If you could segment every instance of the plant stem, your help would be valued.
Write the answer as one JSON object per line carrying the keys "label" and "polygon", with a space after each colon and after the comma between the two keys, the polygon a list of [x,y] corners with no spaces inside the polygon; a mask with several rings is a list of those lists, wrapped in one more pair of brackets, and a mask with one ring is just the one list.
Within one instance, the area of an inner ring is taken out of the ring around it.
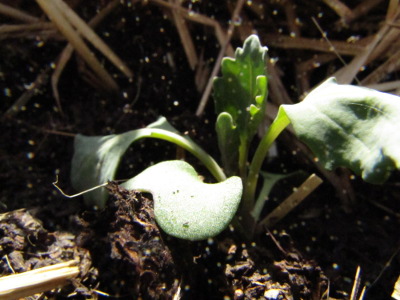
{"label": "plant stem", "polygon": [[216,161],[199,146],[191,140],[184,137],[180,135],[167,130],[162,129],[150,128],[142,128],[144,135],[141,137],[155,138],[165,140],[173,143],[183,148],[188,151],[201,161],[215,178],[219,182],[226,180],[226,176],[221,168]]}
{"label": "plant stem", "polygon": [[259,173],[263,162],[271,146],[276,139],[279,135],[290,123],[290,121],[283,109],[280,109],[277,116],[273,122],[260,142],[253,157],[252,161],[250,165],[249,172],[247,179],[244,183],[243,205],[242,208],[243,212],[250,212],[254,204],[255,194]]}
{"label": "plant stem", "polygon": [[248,147],[247,137],[243,135],[240,136],[239,155],[239,160],[238,164],[239,170],[239,175],[242,179],[243,183],[246,182],[247,172],[247,167],[248,151],[249,145]]}

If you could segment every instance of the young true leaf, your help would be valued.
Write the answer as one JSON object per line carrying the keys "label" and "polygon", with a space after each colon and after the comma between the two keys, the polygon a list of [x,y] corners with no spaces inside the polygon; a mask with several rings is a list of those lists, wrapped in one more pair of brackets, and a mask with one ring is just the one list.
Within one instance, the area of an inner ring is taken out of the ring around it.
{"label": "young true leaf", "polygon": [[[214,96],[216,112],[218,115],[222,113],[230,115],[233,123],[228,133],[233,137],[229,142],[223,135],[227,132],[220,129],[228,127],[218,122],[226,122],[226,117],[217,119],[217,133],[224,162],[233,155],[238,155],[234,152],[239,148],[239,167],[244,165],[247,159],[247,152],[249,144],[256,132],[258,127],[264,116],[267,93],[267,80],[265,67],[267,48],[260,45],[260,41],[256,35],[251,35],[244,43],[244,47],[236,49],[235,58],[224,58],[221,67],[222,77],[214,79]],[[237,162],[236,165],[225,166],[226,169],[237,171]],[[225,142],[228,142],[232,145],[221,145]]]}
{"label": "young true leaf", "polygon": [[[165,118],[160,118],[159,120],[142,129],[134,130],[119,135],[97,136],[91,137],[80,135],[76,135],[74,143],[74,153],[72,161],[71,178],[72,184],[75,189],[81,191],[104,183],[114,179],[117,168],[121,158],[131,144],[136,141],[143,138],[156,138],[166,140],[175,143],[190,152],[202,161],[218,181],[223,181],[226,177],[216,162],[203,150],[198,145],[188,138],[177,134],[175,129],[167,122]],[[100,208],[104,207],[108,196],[107,192],[103,187],[88,193],[84,195],[85,203],[89,206],[96,206]]]}
{"label": "young true leaf", "polygon": [[216,123],[216,130],[218,137],[218,143],[221,154],[223,167],[225,165],[225,171],[228,175],[235,174],[238,170],[233,166],[237,166],[238,158],[238,146],[240,142],[237,133],[237,128],[234,123],[232,117],[229,113],[224,112],[218,115]]}
{"label": "young true leaf", "polygon": [[267,172],[260,172],[260,175],[262,175],[262,183],[260,191],[258,195],[257,200],[251,211],[251,215],[257,222],[259,221],[262,210],[264,207],[264,205],[268,198],[268,196],[277,182],[285,178],[287,178],[294,175],[300,173],[298,172],[294,172],[287,174],[279,174]]}
{"label": "young true leaf", "polygon": [[346,85],[337,85],[335,78],[330,78],[314,90],[300,103],[293,105],[284,105],[280,107],[290,120],[298,137],[309,146],[322,164],[328,169],[332,169],[338,166],[345,166],[362,176],[365,181],[373,183],[382,183],[387,179],[393,169],[400,168],[400,98],[396,96],[361,87]]}
{"label": "young true leaf", "polygon": [[242,183],[240,177],[232,177],[222,182],[215,184],[211,184],[203,183],[194,169],[188,163],[181,161],[165,161],[150,167],[135,177],[124,183],[123,186],[128,189],[132,189],[140,191],[149,192],[153,195],[155,217],[158,224],[166,233],[179,238],[190,240],[200,240],[215,236],[228,226],[236,212],[242,195]]}

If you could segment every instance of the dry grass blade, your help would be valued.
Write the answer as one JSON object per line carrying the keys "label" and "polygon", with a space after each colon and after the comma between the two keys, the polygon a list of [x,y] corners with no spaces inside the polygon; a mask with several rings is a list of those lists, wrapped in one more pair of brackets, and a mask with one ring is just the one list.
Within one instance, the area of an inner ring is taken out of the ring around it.
{"label": "dry grass blade", "polygon": [[[191,69],[194,70],[195,68],[198,63],[198,59],[194,44],[185,20],[176,9],[171,10],[175,25],[178,31],[180,38],[182,44]],[[178,0],[174,0],[173,4],[177,7],[180,7],[180,1]]]}
{"label": "dry grass blade", "polygon": [[349,55],[354,56],[358,54],[365,49],[365,44],[363,44],[363,41],[359,41],[352,44],[342,41],[330,41],[331,45],[320,39],[316,39],[300,37],[294,37],[277,34],[267,34],[263,35],[263,39],[268,40],[268,46],[273,47],[277,47],[287,49],[298,49],[318,51],[332,53],[334,49],[341,55]]}
{"label": "dry grass blade", "polygon": [[297,37],[301,35],[301,32],[298,23],[298,17],[296,11],[296,7],[293,2],[292,0],[287,0],[282,3],[284,9],[289,30],[290,30],[291,34],[293,34]]}
{"label": "dry grass blade", "polygon": [[366,293],[366,286],[364,286],[363,289],[362,289],[359,297],[358,300],[363,300]]}
{"label": "dry grass blade", "polygon": [[[361,68],[363,66],[377,57],[391,44],[392,36],[398,37],[398,34],[394,35],[389,33],[394,30],[391,29],[389,23],[393,22],[397,18],[398,14],[398,9],[395,14],[387,12],[389,13],[387,14],[393,17],[385,23],[375,35],[367,47],[358,55],[346,66],[337,71],[333,76],[337,78],[338,83],[343,84],[350,84],[354,79]],[[390,6],[388,10],[392,9]]]}
{"label": "dry grass blade", "polygon": [[13,33],[21,31],[26,31],[47,30],[52,29],[55,27],[49,22],[40,22],[38,23],[29,24],[13,25],[4,25],[0,26],[0,33]]}
{"label": "dry grass blade", "polygon": [[61,75],[66,65],[73,53],[74,49],[71,44],[68,44],[64,49],[60,55],[57,62],[56,67],[52,75],[51,80],[53,95],[56,100],[57,105],[61,113],[62,113],[62,109],[60,97],[58,90],[58,83]]}
{"label": "dry grass blade", "polygon": [[385,35],[388,30],[388,26],[384,25],[375,36],[368,46],[358,55],[347,65],[336,72],[333,76],[337,79],[338,83],[343,84],[350,84],[354,79],[361,68],[366,62],[368,58],[377,45]]}
{"label": "dry grass blade", "polygon": [[29,271],[23,273],[4,276],[0,278],[0,299],[5,300],[9,300],[18,299],[54,289],[67,284],[69,280],[75,277],[79,274],[79,269],[76,265],[77,261],[70,261]]}
{"label": "dry grass blade", "polygon": [[389,21],[395,18],[396,14],[398,13],[399,7],[399,0],[390,0],[388,9],[387,11],[386,20]]}
{"label": "dry grass blade", "polygon": [[37,92],[41,86],[45,84],[47,81],[49,70],[50,72],[50,67],[47,67],[39,73],[35,80],[26,90],[13,104],[4,114],[5,117],[9,117],[14,115],[24,108],[24,107],[28,102]]}
{"label": "dry grass blade", "polygon": [[347,15],[345,19],[343,19],[336,23],[336,25],[343,25],[344,22],[347,27],[348,24],[365,15],[372,9],[380,4],[384,0],[363,0],[359,5],[352,9],[352,13],[351,15]]}
{"label": "dry grass blade", "polygon": [[37,2],[43,10],[48,16],[58,29],[66,38],[72,45],[75,49],[98,76],[103,81],[106,90],[113,91],[117,90],[118,86],[113,79],[103,67],[84,42],[79,35],[73,28],[63,13],[59,8],[53,1],[37,0]]}
{"label": "dry grass blade", "polygon": [[297,206],[323,182],[323,180],[315,174],[311,174],[302,185],[298,188],[287,198],[276,208],[269,214],[259,223],[259,227],[264,225],[268,227],[272,226],[278,222]]}
{"label": "dry grass blade", "polygon": [[[278,106],[282,104],[293,104],[293,102],[290,97],[288,92],[279,75],[280,71],[277,65],[273,64],[270,60],[267,63],[267,68],[269,75],[268,82],[269,80],[269,90],[270,96],[273,101],[273,103],[277,104]],[[276,114],[275,115],[271,118],[275,118]],[[268,113],[268,109],[266,112]]]}
{"label": "dry grass blade", "polygon": [[[60,97],[58,91],[58,83],[61,75],[66,65],[73,53],[74,49],[70,43],[64,49],[60,55],[57,62],[56,67],[51,78],[51,83],[54,97],[59,108],[60,112],[62,112],[61,103]],[[101,10],[88,24],[90,27],[95,28],[112,10],[120,4],[119,0],[114,0]]]}
{"label": "dry grass blade", "polygon": [[[180,6],[177,7],[176,5],[160,0],[150,0],[150,2],[155,4],[159,6],[168,8],[177,12],[184,18],[190,21],[202,24],[208,26],[213,27],[215,31],[215,35],[219,42],[221,47],[225,44],[226,38],[226,34],[217,21],[209,17],[203,15],[190,12],[186,9]],[[226,56],[233,56],[234,51],[231,45],[229,44],[226,49]]]}
{"label": "dry grass blade", "polygon": [[122,72],[129,78],[133,78],[133,73],[125,64],[109,47],[92,29],[92,28],[85,23],[72,9],[61,0],[54,0],[53,2],[71,24],[75,27],[78,32],[90,42],[94,46],[105,56]]}
{"label": "dry grass blade", "polygon": [[360,274],[361,270],[360,266],[358,266],[356,272],[354,280],[351,294],[350,299],[351,300],[356,300],[358,293],[361,281]]}
{"label": "dry grass blade", "polygon": [[394,91],[400,88],[400,80],[394,80],[396,81],[392,81],[381,83],[373,84],[369,85],[365,85],[365,87],[385,92]]}
{"label": "dry grass blade", "polygon": [[30,15],[27,13],[4,4],[0,3],[0,14],[4,15],[17,20],[27,23],[33,23],[40,22],[40,19]]}
{"label": "dry grass blade", "polygon": [[395,284],[394,289],[391,296],[393,298],[396,300],[400,300],[400,276],[399,276]]}
{"label": "dry grass blade", "polygon": [[399,69],[400,63],[400,50],[399,50],[388,58],[388,59],[371,73],[365,78],[361,81],[362,86],[363,85],[367,85],[377,83],[387,75],[393,72],[394,71]]}
{"label": "dry grass blade", "polygon": [[232,37],[235,26],[235,20],[238,20],[240,16],[239,16],[245,1],[243,0],[239,0],[236,4],[235,10],[233,12],[228,30],[227,31],[225,42],[221,48],[213,69],[204,91],[196,112],[196,116],[201,116],[203,113],[211,92],[212,87],[214,78],[218,73],[220,69],[222,59],[223,59],[224,55]]}
{"label": "dry grass blade", "polygon": [[342,2],[338,0],[324,0],[322,1],[326,4],[336,12],[341,18],[345,20],[348,18],[353,18],[353,13],[351,9],[346,5]]}
{"label": "dry grass blade", "polygon": [[[17,39],[22,37],[31,36],[32,39],[38,37],[38,34],[42,35],[42,32],[46,32],[44,31],[55,33],[54,25],[49,22],[41,22],[32,24],[10,25],[0,25],[0,40],[12,38]],[[26,33],[31,33],[29,34]]]}

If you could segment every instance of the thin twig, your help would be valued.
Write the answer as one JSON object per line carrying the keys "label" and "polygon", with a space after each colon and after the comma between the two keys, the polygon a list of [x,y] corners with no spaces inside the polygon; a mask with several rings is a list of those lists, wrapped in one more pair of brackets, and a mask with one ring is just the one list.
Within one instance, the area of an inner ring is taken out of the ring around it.
{"label": "thin twig", "polygon": [[400,219],[400,213],[398,213],[389,208],[378,202],[373,200],[368,200],[368,202],[376,207],[389,214],[399,219]]}
{"label": "thin twig", "polygon": [[399,253],[400,251],[400,247],[398,247],[390,257],[388,261],[385,264],[378,275],[375,279],[368,287],[368,288],[366,292],[376,285],[377,283],[382,277],[389,267],[390,268],[393,261]]}
{"label": "thin twig", "polygon": [[288,255],[287,251],[285,251],[279,242],[275,237],[273,233],[271,232],[267,226],[264,226],[265,230],[266,230],[268,235],[272,240],[279,250],[286,256],[288,256]]}
{"label": "thin twig", "polygon": [[345,67],[346,63],[343,58],[336,49],[335,47],[327,37],[327,34],[323,30],[316,19],[314,18],[316,17],[312,17],[312,20],[315,25],[321,34],[322,36],[328,44],[331,50],[339,59],[341,63],[342,63]]}
{"label": "thin twig", "polygon": [[68,198],[74,198],[82,195],[86,193],[90,192],[99,188],[107,186],[110,183],[108,182],[107,182],[97,186],[91,188],[75,194],[69,195],[64,192],[58,185],[58,175],[56,175],[56,181],[52,183],[55,188],[64,196]]}

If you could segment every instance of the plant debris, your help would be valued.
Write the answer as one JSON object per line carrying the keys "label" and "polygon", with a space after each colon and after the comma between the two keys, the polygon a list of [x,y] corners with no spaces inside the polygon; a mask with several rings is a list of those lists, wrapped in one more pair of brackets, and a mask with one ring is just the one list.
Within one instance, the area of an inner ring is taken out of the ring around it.
{"label": "plant debris", "polygon": [[[22,273],[27,271],[57,264],[63,262],[73,260],[78,261],[80,273],[79,277],[73,280],[73,286],[68,286],[57,291],[56,294],[61,295],[67,295],[75,292],[79,289],[79,294],[84,295],[92,295],[87,286],[96,278],[96,270],[92,268],[90,253],[85,249],[78,247],[75,242],[75,236],[67,232],[50,232],[43,228],[41,222],[33,217],[28,211],[21,209],[0,215],[0,256],[3,258],[0,262],[0,273],[3,275],[18,273]],[[46,293],[47,297],[55,293],[55,291]]]}

